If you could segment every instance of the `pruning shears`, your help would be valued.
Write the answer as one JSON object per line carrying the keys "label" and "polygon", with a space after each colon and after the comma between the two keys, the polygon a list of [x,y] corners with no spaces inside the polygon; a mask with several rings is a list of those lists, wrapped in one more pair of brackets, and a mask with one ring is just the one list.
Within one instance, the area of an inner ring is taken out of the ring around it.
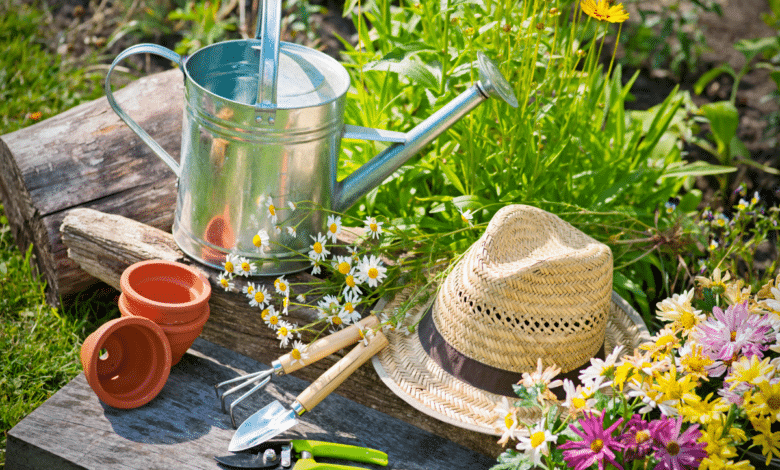
{"label": "pruning shears", "polygon": [[219,463],[233,468],[285,470],[365,470],[358,467],[327,463],[315,462],[314,457],[320,457],[347,460],[383,466],[387,466],[388,462],[387,454],[378,450],[349,445],[311,440],[272,440],[264,443],[256,449],[257,453],[241,453],[225,456],[214,457]]}

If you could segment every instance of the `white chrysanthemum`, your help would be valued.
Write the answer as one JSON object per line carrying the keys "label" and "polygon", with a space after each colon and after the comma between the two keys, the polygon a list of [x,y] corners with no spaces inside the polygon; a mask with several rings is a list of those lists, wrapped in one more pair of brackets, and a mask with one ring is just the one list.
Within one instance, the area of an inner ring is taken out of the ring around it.
{"label": "white chrysanthemum", "polygon": [[257,307],[263,309],[265,305],[269,300],[268,293],[264,286],[258,286],[255,290],[249,302],[250,306]]}
{"label": "white chrysanthemum", "polygon": [[326,241],[326,237],[322,234],[318,233],[316,237],[312,236],[311,237],[314,242],[311,246],[309,253],[309,258],[315,261],[320,261],[324,260],[326,256],[330,254],[330,252],[325,245]]}
{"label": "white chrysanthemum", "polygon": [[250,299],[253,298],[255,291],[257,287],[253,282],[248,282],[241,291],[246,295],[246,297]]}
{"label": "white chrysanthemum", "polygon": [[345,277],[345,285],[343,293],[346,297],[349,293],[353,293],[357,295],[361,295],[362,291],[359,286],[361,281],[357,274],[356,269],[352,268],[349,273]]}
{"label": "white chrysanthemum", "polygon": [[549,448],[548,443],[557,441],[557,436],[553,434],[547,427],[545,418],[543,416],[540,421],[533,427],[529,431],[529,435],[519,437],[519,442],[516,447],[517,451],[521,451],[533,461],[534,466],[542,466],[542,457],[549,455]]}
{"label": "white chrysanthemum", "polygon": [[466,210],[458,209],[462,222],[465,223],[470,226],[472,225],[473,214],[470,210]]}
{"label": "white chrysanthemum", "polygon": [[370,257],[366,256],[365,255],[357,267],[357,275],[361,282],[362,283],[366,283],[371,287],[377,287],[377,285],[383,281],[386,276],[387,268],[383,266],[381,261],[376,255],[370,255]]}
{"label": "white chrysanthemum", "polygon": [[230,276],[238,274],[239,270],[240,261],[238,256],[231,253],[227,253],[223,266],[223,269],[226,274]]}
{"label": "white chrysanthemum", "polygon": [[279,339],[281,347],[286,347],[290,340],[293,338],[295,326],[285,321],[281,320],[278,324],[276,331],[277,335],[277,339]]}
{"label": "white chrysanthemum", "polygon": [[264,229],[260,229],[254,236],[252,241],[254,245],[258,248],[262,249],[264,251],[268,251],[270,248],[270,238],[268,232]]}
{"label": "white chrysanthemum", "polygon": [[289,352],[291,359],[291,365],[295,365],[299,363],[304,366],[306,365],[306,361],[308,358],[307,346],[300,341],[296,339],[293,344],[293,349]]}
{"label": "white chrysanthemum", "polygon": [[382,233],[382,227],[383,223],[376,220],[376,218],[368,216],[364,221],[366,228],[368,234],[370,238],[378,239],[380,234]]}
{"label": "white chrysanthemum", "polygon": [[278,294],[288,296],[290,289],[289,285],[282,275],[274,281],[274,286]]}
{"label": "white chrysanthemum", "polygon": [[272,197],[268,196],[265,201],[264,208],[265,206],[265,213],[268,218],[270,218],[272,224],[276,224],[278,219],[277,214],[277,209],[274,203]]}
{"label": "white chrysanthemum", "polygon": [[220,273],[218,277],[218,281],[221,287],[226,291],[231,291],[234,287],[234,283],[233,283],[231,278],[227,274],[223,272],[224,273]]}
{"label": "white chrysanthemum", "polygon": [[341,216],[329,215],[327,219],[327,230],[326,232],[332,243],[336,243],[338,234],[341,232],[342,227]]}
{"label": "white chrysanthemum", "polygon": [[344,296],[342,308],[343,312],[348,316],[349,320],[347,323],[355,323],[361,320],[361,314],[354,308],[359,304],[361,299],[359,295],[353,292],[347,292]]}
{"label": "white chrysanthemum", "polygon": [[238,263],[237,268],[237,272],[239,275],[247,277],[254,274],[256,271],[256,266],[252,263],[247,258],[243,257],[238,257],[237,260]]}
{"label": "white chrysanthemum", "polygon": [[504,445],[511,439],[516,439],[519,423],[517,416],[517,410],[513,405],[512,407],[506,397],[502,397],[502,401],[495,408],[494,413],[497,417],[494,426],[496,430],[502,433],[501,437],[498,443]]}

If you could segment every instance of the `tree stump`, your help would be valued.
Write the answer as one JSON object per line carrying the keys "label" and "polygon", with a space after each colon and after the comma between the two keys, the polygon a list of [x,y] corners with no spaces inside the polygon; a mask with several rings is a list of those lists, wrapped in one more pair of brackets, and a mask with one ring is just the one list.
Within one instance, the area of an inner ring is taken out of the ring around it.
{"label": "tree stump", "polygon": [[[78,106],[49,119],[0,137],[0,196],[18,246],[24,252],[33,244],[34,263],[47,284],[47,301],[56,306],[62,296],[78,292],[98,281],[67,257],[59,229],[66,211],[80,206],[124,216],[169,232],[172,225],[176,200],[175,174],[114,114],[105,97]],[[184,103],[182,75],[178,69],[140,78],[115,94],[118,103],[156,140],[176,159],[180,155],[181,123]]]}

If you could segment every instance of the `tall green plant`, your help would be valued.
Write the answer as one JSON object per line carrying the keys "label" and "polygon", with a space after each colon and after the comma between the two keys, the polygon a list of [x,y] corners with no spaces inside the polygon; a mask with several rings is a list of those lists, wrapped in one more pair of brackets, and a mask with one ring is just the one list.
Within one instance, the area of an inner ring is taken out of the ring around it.
{"label": "tall green plant", "polygon": [[[439,2],[402,2],[398,7],[386,0],[354,1],[345,5],[358,30],[359,43],[355,48],[345,41],[346,57],[353,80],[346,120],[353,124],[407,130],[477,80],[476,51],[483,51],[498,62],[520,102],[518,109],[491,99],[460,121],[352,211],[357,217],[368,211],[383,213],[403,225],[444,232],[449,230],[461,211],[470,209],[476,222],[486,222],[503,204],[528,203],[558,214],[596,238],[610,244],[617,260],[626,265],[643,261],[639,250],[617,242],[653,225],[654,212],[681,189],[686,176],[723,170],[705,165],[689,165],[684,162],[680,134],[685,96],[675,91],[659,107],[641,113],[624,110],[636,75],[623,82],[621,66],[610,63],[606,70],[598,60],[606,35],[619,34],[619,27],[584,16],[574,1],[443,0]],[[350,157],[342,165],[345,174],[377,153],[376,143],[351,143],[346,146]],[[449,241],[451,250],[464,250],[479,234],[478,230],[460,232]],[[616,287],[629,297],[635,286],[616,276]]]}

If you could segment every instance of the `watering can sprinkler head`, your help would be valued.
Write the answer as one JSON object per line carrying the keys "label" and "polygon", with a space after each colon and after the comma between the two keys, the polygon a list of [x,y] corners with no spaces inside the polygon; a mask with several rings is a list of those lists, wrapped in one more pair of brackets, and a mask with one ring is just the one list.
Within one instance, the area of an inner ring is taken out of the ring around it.
{"label": "watering can sprinkler head", "polygon": [[[485,54],[478,52],[479,82],[470,87],[407,133],[393,133],[403,136],[396,143],[374,157],[335,186],[333,209],[338,212],[344,212],[367,193],[379,185],[408,160],[473,109],[490,97],[498,98],[515,108],[519,107],[518,102],[511,86],[495,65]],[[361,133],[349,130],[344,134],[344,138],[365,138],[365,132]]]}

